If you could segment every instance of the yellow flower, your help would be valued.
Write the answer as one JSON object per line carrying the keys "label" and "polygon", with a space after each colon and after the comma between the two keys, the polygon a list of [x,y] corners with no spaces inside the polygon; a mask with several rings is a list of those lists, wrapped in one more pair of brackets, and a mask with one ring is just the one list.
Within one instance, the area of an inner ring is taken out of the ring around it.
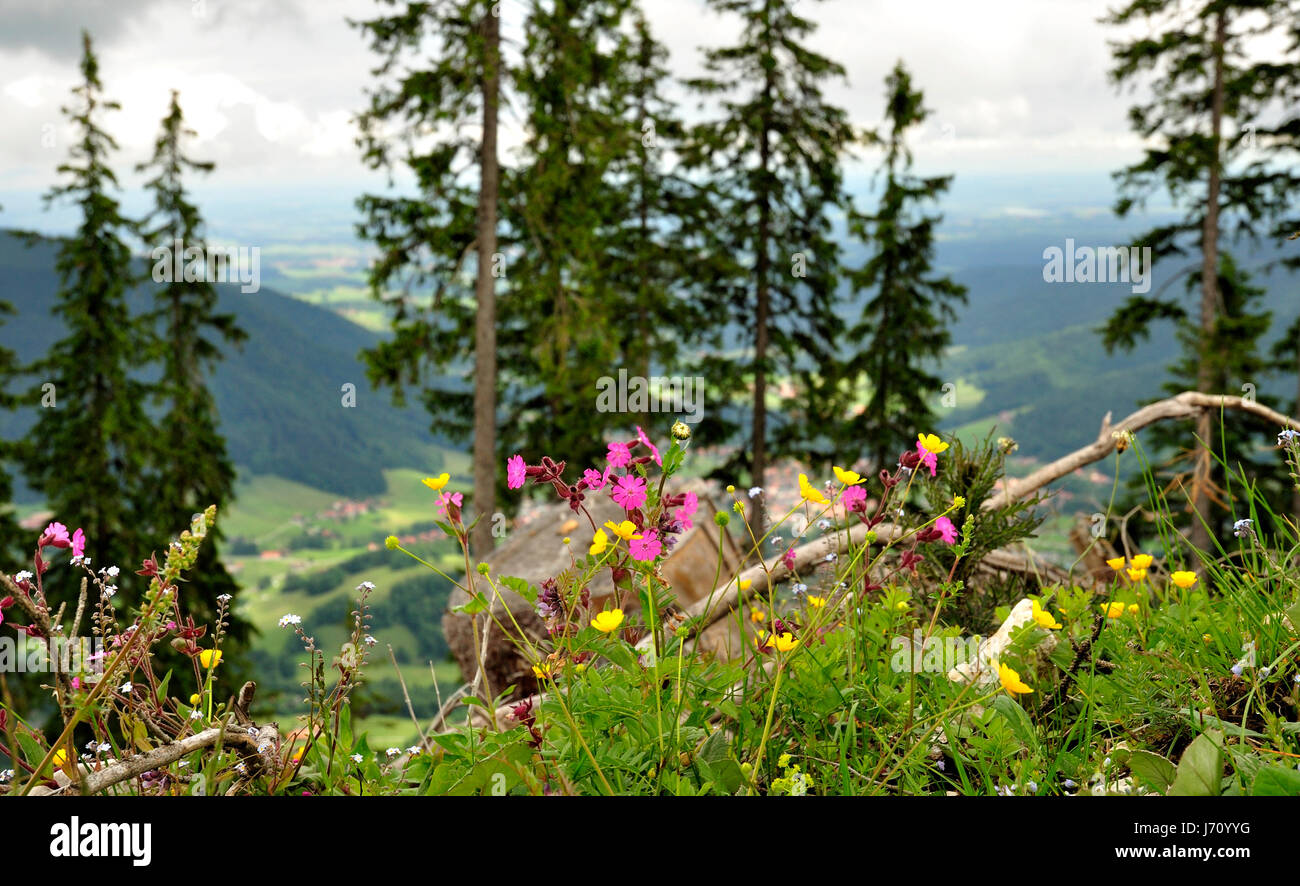
{"label": "yellow flower", "polygon": [[999,677],[1002,687],[1012,695],[1032,693],[1034,690],[1022,681],[1019,674],[1008,666],[1004,664],[999,663]]}
{"label": "yellow flower", "polygon": [[764,621],[766,617],[766,613],[763,610],[753,609],[750,614],[751,622],[760,623]]}
{"label": "yellow flower", "polygon": [[738,581],[738,586],[740,591],[747,591],[751,587],[753,583],[753,579],[743,579]]}
{"label": "yellow flower", "polygon": [[937,435],[931,434],[918,434],[918,441],[923,449],[929,452],[937,455],[945,451],[949,448],[949,444],[941,440]]}
{"label": "yellow flower", "polygon": [[208,669],[212,668],[219,664],[222,658],[222,652],[219,650],[205,649],[199,653],[199,661],[203,668]]}
{"label": "yellow flower", "polygon": [[621,608],[599,612],[591,623],[593,627],[607,634],[616,630],[622,623],[624,619],[624,614]]}
{"label": "yellow flower", "polygon": [[295,764],[301,761],[305,748],[306,747],[300,748],[295,751],[292,757],[292,760]]}
{"label": "yellow flower", "polygon": [[1130,579],[1135,582],[1140,581],[1146,576],[1146,568],[1131,568],[1127,570],[1127,574]]}
{"label": "yellow flower", "polygon": [[439,491],[449,482],[450,478],[449,473],[445,472],[436,478],[430,477],[424,478],[422,482],[429,488],[434,491]]}
{"label": "yellow flower", "polygon": [[55,751],[52,761],[55,768],[60,768],[65,764],[67,757],[66,750],[62,747],[61,747]]}
{"label": "yellow flower", "polygon": [[1114,619],[1122,616],[1125,610],[1125,604],[1117,601],[1102,606],[1102,610],[1108,618]]}
{"label": "yellow flower", "polygon": [[832,470],[838,480],[843,484],[849,486],[856,485],[865,481],[859,473],[849,470],[845,470],[838,467],[833,467]]}
{"label": "yellow flower", "polygon": [[1062,624],[1056,621],[1055,617],[1048,611],[1042,609],[1036,600],[1032,602],[1032,618],[1039,626],[1053,630],[1062,628]]}
{"label": "yellow flower", "polygon": [[625,520],[620,523],[616,524],[611,521],[607,521],[605,525],[610,528],[614,535],[625,541],[641,538],[636,533],[636,525],[629,520]]}
{"label": "yellow flower", "polygon": [[592,543],[589,548],[589,555],[594,556],[599,555],[605,551],[608,545],[608,537],[603,530],[598,529],[595,534]]}
{"label": "yellow flower", "polygon": [[1118,571],[1124,569],[1125,565],[1125,558],[1121,556],[1107,560],[1106,563],[1114,570]]}
{"label": "yellow flower", "polygon": [[798,479],[801,499],[824,505],[829,503],[825,496],[811,485],[808,480],[806,474],[800,473]]}
{"label": "yellow flower", "polygon": [[1203,641],[1207,645],[1213,642],[1213,637],[1208,633],[1206,633],[1201,636]]}
{"label": "yellow flower", "polygon": [[792,650],[797,646],[799,641],[793,638],[791,632],[784,632],[778,636],[775,635],[767,641],[769,646],[775,644],[776,649],[781,652],[788,652]]}
{"label": "yellow flower", "polygon": [[553,672],[552,666],[550,662],[543,662],[532,666],[532,671],[538,680],[551,677]]}
{"label": "yellow flower", "polygon": [[201,702],[202,698],[201,694],[195,693],[190,696],[190,701],[191,705],[196,706]]}
{"label": "yellow flower", "polygon": [[908,607],[908,602],[904,600],[900,600],[895,606],[896,610],[902,612],[907,611]]}
{"label": "yellow flower", "polygon": [[1134,556],[1132,559],[1132,566],[1138,569],[1146,570],[1150,567],[1153,561],[1152,555],[1140,554]]}
{"label": "yellow flower", "polygon": [[1140,609],[1139,604],[1133,603],[1128,605],[1126,611],[1131,616],[1135,616],[1139,613]]}
{"label": "yellow flower", "polygon": [[1184,589],[1192,587],[1197,582],[1197,576],[1194,572],[1188,571],[1176,571],[1171,574],[1171,581],[1177,586]]}
{"label": "yellow flower", "polygon": [[729,484],[726,488],[726,493],[730,494],[735,492],[735,486]]}
{"label": "yellow flower", "polygon": [[827,598],[809,595],[806,600],[810,606],[814,608],[821,608],[825,606]]}
{"label": "yellow flower", "polygon": [[736,500],[733,504],[733,510],[737,513],[744,513],[744,504],[741,500]]}
{"label": "yellow flower", "polygon": [[954,496],[953,503],[953,508],[963,508],[966,504],[966,499],[962,496],[958,495]]}

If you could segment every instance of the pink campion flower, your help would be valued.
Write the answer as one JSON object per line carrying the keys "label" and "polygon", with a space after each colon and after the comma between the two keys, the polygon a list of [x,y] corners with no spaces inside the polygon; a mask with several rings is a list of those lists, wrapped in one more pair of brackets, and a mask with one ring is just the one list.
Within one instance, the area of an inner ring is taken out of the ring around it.
{"label": "pink campion flower", "polygon": [[46,528],[38,541],[38,548],[50,545],[61,548],[70,547],[71,543],[67,527],[63,524],[58,522],[51,522]]}
{"label": "pink campion flower", "polygon": [[507,483],[508,489],[518,489],[524,486],[526,472],[526,466],[521,455],[516,454],[507,460]]}
{"label": "pink campion flower", "polygon": [[638,441],[644,445],[649,449],[656,464],[662,467],[662,460],[658,449],[650,440],[640,426],[636,426]]}
{"label": "pink campion flower", "polygon": [[941,516],[935,520],[934,528],[939,534],[944,543],[950,545],[955,543],[958,537],[958,530],[949,518],[945,516]]}
{"label": "pink campion flower", "polygon": [[682,506],[676,509],[674,513],[674,518],[683,524],[685,531],[690,531],[693,526],[692,518],[698,507],[698,495],[694,492],[687,492],[684,497],[684,502]]}
{"label": "pink campion flower", "polygon": [[629,541],[629,550],[633,559],[643,562],[653,561],[661,552],[663,546],[657,536],[657,530],[649,530],[639,539],[635,538]]}
{"label": "pink campion flower", "polygon": [[917,453],[924,465],[929,468],[932,477],[936,475],[937,471],[937,455],[926,449],[919,441],[916,447]]}
{"label": "pink campion flower", "polygon": [[792,546],[782,555],[782,561],[788,570],[794,570],[796,556],[794,547]]}
{"label": "pink campion flower", "polygon": [[462,507],[463,498],[463,494],[459,492],[451,493],[444,492],[439,495],[438,505],[440,512],[446,514],[448,511],[448,506],[453,505],[457,508]]}
{"label": "pink campion flower", "polygon": [[77,558],[83,558],[86,540],[82,529],[78,528],[73,534],[71,540],[71,547],[73,556]]}
{"label": "pink campion flower", "polygon": [[866,508],[867,496],[865,486],[861,485],[855,485],[847,488],[841,496],[841,502],[849,512],[864,512]]}
{"label": "pink campion flower", "polygon": [[625,475],[618,478],[611,493],[611,497],[626,510],[630,511],[642,506],[646,500],[646,492],[645,481],[639,477]]}
{"label": "pink campion flower", "polygon": [[621,441],[610,441],[607,446],[607,462],[612,467],[625,467],[631,462],[631,455],[630,450],[627,444]]}
{"label": "pink campion flower", "polygon": [[604,474],[593,469],[589,468],[584,471],[583,477],[589,489],[598,490],[603,488],[607,481],[610,468],[607,468]]}

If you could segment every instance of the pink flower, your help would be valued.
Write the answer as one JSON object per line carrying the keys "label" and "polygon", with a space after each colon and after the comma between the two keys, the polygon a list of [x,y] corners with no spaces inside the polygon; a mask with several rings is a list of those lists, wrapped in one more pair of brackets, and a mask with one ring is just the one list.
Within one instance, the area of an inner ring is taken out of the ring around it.
{"label": "pink flower", "polygon": [[940,516],[935,522],[934,529],[940,533],[940,536],[944,543],[950,545],[956,542],[958,535],[958,530],[947,516]]}
{"label": "pink flower", "polygon": [[626,443],[619,441],[613,441],[608,443],[607,454],[606,458],[610,467],[625,467],[630,463],[631,459],[630,449]]}
{"label": "pink flower", "polygon": [[653,561],[660,553],[662,549],[661,543],[657,536],[656,530],[651,530],[638,539],[629,540],[629,549],[633,559],[644,562]]}
{"label": "pink flower", "polygon": [[453,505],[457,508],[462,507],[463,498],[463,494],[458,492],[452,493],[442,492],[439,497],[438,506],[440,511],[444,513],[448,513],[448,506]]}
{"label": "pink flower", "polygon": [[71,688],[79,690],[81,687],[81,681],[79,677],[73,677],[71,680]]}
{"label": "pink flower", "polygon": [[698,507],[698,495],[693,492],[687,492],[684,497],[685,499],[683,505],[676,510],[674,514],[674,518],[683,524],[685,532],[691,530],[693,526],[692,518]]}
{"label": "pink flower", "polygon": [[595,490],[601,490],[608,480],[609,467],[604,474],[590,468],[585,470],[583,476],[588,488]]}
{"label": "pink flower", "polygon": [[660,454],[656,446],[650,440],[639,425],[636,428],[638,440],[649,449],[656,464],[662,467],[662,462]]}
{"label": "pink flower", "polygon": [[865,486],[861,485],[855,485],[847,488],[841,496],[841,502],[849,512],[864,512],[866,508],[867,496]]}
{"label": "pink flower", "polygon": [[646,493],[645,482],[642,478],[624,475],[618,478],[611,493],[612,498],[626,510],[630,511],[642,506],[646,500]]}
{"label": "pink flower", "polygon": [[919,456],[923,464],[929,468],[932,477],[936,475],[937,469],[937,458],[936,454],[926,449],[918,442],[916,448]]}
{"label": "pink flower", "polygon": [[51,522],[46,528],[38,541],[38,548],[50,545],[61,548],[71,547],[67,526],[58,522]]}
{"label": "pink flower", "polygon": [[782,561],[788,570],[793,571],[796,557],[794,547],[792,546],[782,555]]}
{"label": "pink flower", "polygon": [[73,556],[79,558],[84,556],[84,551],[86,539],[82,529],[78,528],[72,535],[71,544],[72,552]]}
{"label": "pink flower", "polygon": [[507,483],[508,489],[519,489],[524,485],[526,473],[526,467],[521,455],[516,454],[507,460]]}

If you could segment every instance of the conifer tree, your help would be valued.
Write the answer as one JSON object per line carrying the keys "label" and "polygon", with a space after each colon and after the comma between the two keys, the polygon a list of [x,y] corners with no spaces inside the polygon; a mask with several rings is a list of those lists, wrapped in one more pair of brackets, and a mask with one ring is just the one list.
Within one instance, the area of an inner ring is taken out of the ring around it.
{"label": "conifer tree", "polygon": [[[0,570],[15,571],[11,568],[24,554],[21,547],[21,535],[12,511],[12,478],[6,467],[15,455],[12,442],[0,440]],[[16,356],[12,350],[0,346],[0,410],[12,410],[19,400],[11,390],[11,386],[18,377],[19,367]],[[0,299],[0,326],[6,322],[6,317],[15,314],[12,304]]]}
{"label": "conifer tree", "polygon": [[913,89],[910,75],[900,61],[886,78],[886,136],[868,139],[882,144],[885,154],[881,169],[883,188],[878,209],[873,215],[851,215],[850,231],[871,249],[870,259],[847,275],[853,291],[870,291],[861,316],[848,332],[848,355],[839,374],[849,394],[857,394],[860,381],[867,385],[867,396],[860,413],[831,425],[842,430],[836,453],[846,461],[866,453],[876,468],[890,468],[901,451],[913,447],[918,433],[929,433],[934,421],[932,403],[941,383],[931,369],[951,341],[950,323],[955,320],[957,306],[965,303],[966,288],[932,271],[936,227],[943,217],[921,212],[917,206],[937,201],[948,188],[953,177],[918,177],[911,174],[912,156],[906,142],[907,131],[928,119],[921,90]]}
{"label": "conifer tree", "polygon": [[[498,115],[514,76],[501,55],[500,4],[491,0],[451,0],[434,4],[381,0],[398,11],[352,24],[360,28],[383,61],[373,72],[380,79],[360,120],[364,160],[372,168],[393,172],[400,164],[415,177],[415,196],[366,195],[357,202],[365,215],[358,232],[377,246],[380,254],[369,275],[374,295],[391,307],[393,338],[364,353],[372,381],[391,386],[400,404],[407,386],[417,387],[437,429],[461,438],[473,436],[474,508],[480,518],[470,541],[479,557],[491,549],[497,478],[497,302],[501,256],[497,241],[500,177],[497,143]],[[471,283],[463,267],[472,252],[476,267]]]}
{"label": "conifer tree", "polygon": [[83,34],[82,83],[73,90],[75,102],[62,110],[79,132],[68,161],[57,167],[64,180],[45,195],[46,204],[66,198],[77,205],[82,216],[75,235],[61,243],[56,264],[60,285],[54,310],[67,332],[29,371],[38,383],[29,400],[39,405],[37,420],[21,444],[20,456],[27,479],[61,523],[85,529],[85,552],[95,568],[117,565],[124,571],[148,555],[151,490],[143,483],[154,433],[143,407],[149,390],[132,372],[151,345],[151,331],[129,313],[126,292],[137,281],[132,254],[125,238],[134,232],[134,224],[123,215],[113,191],[119,186],[108,161],[117,144],[102,127],[102,116],[120,106],[105,97],[89,34]]}
{"label": "conifer tree", "polygon": [[[238,344],[247,337],[232,314],[219,312],[217,293],[207,274],[194,280],[187,272],[179,279],[171,279],[154,292],[155,309],[145,321],[162,332],[153,359],[161,365],[161,375],[152,393],[152,401],[162,409],[159,432],[153,440],[151,464],[155,537],[165,537],[189,526],[192,515],[215,503],[220,515],[234,497],[235,472],[219,429],[215,402],[204,380],[222,357],[222,344]],[[201,215],[185,190],[183,178],[188,173],[207,174],[214,164],[193,159],[184,152],[183,141],[195,135],[184,123],[177,92],[173,92],[150,163],[140,165],[136,171],[153,173],[145,184],[155,201],[153,213],[144,222],[143,238],[148,248],[166,250],[159,262],[171,267],[173,250],[206,252]],[[219,559],[220,521],[203,543],[191,582],[184,587],[185,610],[207,621],[215,616],[217,595],[237,592],[237,585]],[[232,624],[232,633],[240,635],[244,626]]]}
{"label": "conifer tree", "polygon": [[[1199,271],[1195,313],[1163,293],[1131,296],[1102,329],[1105,347],[1130,349],[1150,334],[1152,321],[1164,319],[1183,324],[1184,359],[1175,376],[1204,393],[1241,393],[1241,384],[1258,384],[1257,338],[1227,339],[1230,330],[1252,329],[1268,321],[1220,244],[1225,232],[1250,243],[1294,230],[1296,196],[1300,194],[1300,175],[1279,161],[1300,144],[1300,129],[1285,109],[1300,76],[1300,46],[1293,44],[1282,58],[1263,57],[1257,51],[1273,36],[1284,36],[1294,30],[1297,12],[1295,0],[1131,0],[1104,19],[1119,28],[1145,22],[1144,34],[1114,44],[1112,78],[1118,86],[1151,76],[1152,98],[1129,109],[1133,130],[1152,143],[1140,161],[1115,174],[1121,190],[1116,212],[1125,217],[1155,193],[1165,191],[1184,212],[1180,219],[1152,230],[1139,241],[1152,249],[1156,261],[1195,252]],[[1191,460],[1188,483],[1190,541],[1204,550],[1210,546],[1211,528],[1224,522],[1213,506],[1224,494],[1212,454],[1223,449],[1217,433],[1220,417],[1205,412],[1197,419],[1194,443],[1163,428],[1152,433],[1150,449],[1182,451]],[[1244,421],[1234,414],[1222,419],[1228,426]],[[1231,343],[1224,355],[1213,350]]]}
{"label": "conifer tree", "polygon": [[[769,401],[775,384],[805,368],[831,365],[841,327],[836,311],[839,249],[832,235],[831,214],[843,201],[840,160],[855,136],[844,111],[825,101],[821,84],[844,75],[843,66],[811,50],[806,43],[816,25],[798,14],[792,0],[710,0],[714,11],[739,15],[742,31],[738,44],[705,51],[705,75],[688,82],[702,100],[718,99],[722,115],[695,126],[684,159],[697,174],[707,175],[716,212],[710,220],[709,263],[700,270],[707,278],[707,309],[717,322],[713,344],[717,351],[704,359],[703,370],[722,396],[738,394],[752,380],[747,452],[721,470],[730,473],[747,461],[752,483],[760,486],[772,457],[802,450],[802,442],[821,428],[792,428],[774,434],[769,427]],[[737,325],[743,329],[751,347],[738,354]]]}

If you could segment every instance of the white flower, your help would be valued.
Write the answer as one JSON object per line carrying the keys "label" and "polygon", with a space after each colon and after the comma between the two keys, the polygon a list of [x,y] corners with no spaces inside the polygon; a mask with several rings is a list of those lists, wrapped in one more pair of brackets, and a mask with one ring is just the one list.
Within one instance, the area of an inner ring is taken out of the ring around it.
{"label": "white flower", "polygon": [[133,684],[128,681],[123,684],[119,687],[119,691],[124,694],[128,694],[132,692],[133,688]]}
{"label": "white flower", "polygon": [[364,639],[364,643],[368,646],[373,646],[377,644],[377,640],[371,635],[366,635]]}
{"label": "white flower", "polygon": [[837,554],[834,552],[830,552],[824,557],[825,562],[834,562],[837,558]]}
{"label": "white flower", "polygon": [[114,565],[106,568],[102,571],[110,578],[116,578],[120,573],[120,568]]}
{"label": "white flower", "polygon": [[223,603],[228,602],[232,599],[232,595],[227,593],[223,593],[217,597],[218,601]]}
{"label": "white flower", "polygon": [[816,524],[818,528],[824,531],[829,529],[831,525],[830,521],[825,519],[819,519]]}
{"label": "white flower", "polygon": [[359,764],[363,762],[363,757],[360,753],[356,753],[350,756],[354,763]]}
{"label": "white flower", "polygon": [[1278,434],[1278,445],[1283,446],[1300,436],[1300,432],[1293,429],[1287,428]]}
{"label": "white flower", "polygon": [[294,614],[286,614],[279,619],[279,627],[286,627],[292,625],[297,625],[301,624],[301,617]]}
{"label": "white flower", "polygon": [[33,577],[33,574],[29,571],[22,571],[13,576],[14,583],[22,583],[30,581]]}
{"label": "white flower", "polygon": [[400,754],[400,749],[396,747],[391,747],[386,750],[387,756],[391,758],[396,756]]}
{"label": "white flower", "polygon": [[756,498],[762,495],[763,491],[761,487],[756,486],[752,487],[748,491],[748,495],[751,499]]}
{"label": "white flower", "polygon": [[374,583],[369,581],[364,581],[355,589],[358,591],[373,591],[375,587]]}
{"label": "white flower", "polygon": [[1250,532],[1252,527],[1252,520],[1247,518],[1235,521],[1233,527],[1235,536],[1240,537],[1244,534]]}
{"label": "white flower", "polygon": [[191,763],[187,760],[178,760],[178,766],[182,768],[188,767]]}
{"label": "white flower", "polygon": [[197,709],[192,711],[190,715],[189,715],[191,720],[197,720],[202,719],[202,713]]}
{"label": "white flower", "polygon": [[422,748],[418,745],[414,745],[407,748],[408,753],[414,755],[421,753]]}
{"label": "white flower", "polygon": [[792,591],[795,596],[801,596],[806,593],[808,589],[806,584],[802,583],[797,583],[792,587]]}
{"label": "white flower", "polygon": [[0,771],[0,782],[7,782],[11,780],[14,774],[14,770],[10,769]]}
{"label": "white flower", "polygon": [[111,752],[112,748],[109,743],[100,743],[95,749],[97,753],[103,754]]}

